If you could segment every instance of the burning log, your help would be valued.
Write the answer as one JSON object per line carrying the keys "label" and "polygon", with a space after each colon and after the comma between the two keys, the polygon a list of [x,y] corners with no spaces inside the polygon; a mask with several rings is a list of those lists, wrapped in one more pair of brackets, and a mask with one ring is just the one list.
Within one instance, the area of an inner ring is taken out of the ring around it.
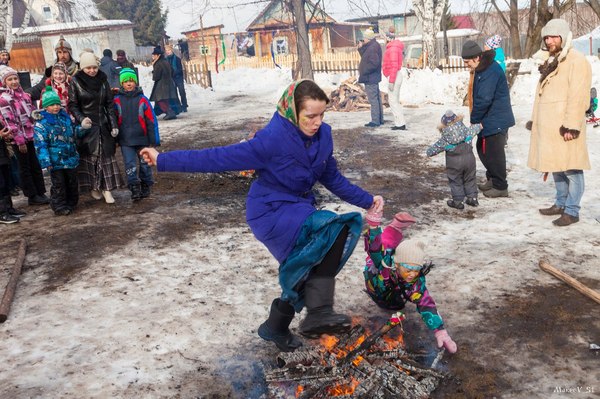
{"label": "burning log", "polygon": [[353,359],[360,354],[368,349],[382,336],[388,332],[393,328],[399,324],[405,319],[405,315],[401,312],[394,315],[381,329],[367,339],[354,349],[343,359],[341,363],[344,364]]}
{"label": "burning log", "polygon": [[26,254],[26,242],[23,238],[20,243],[17,258],[11,272],[11,275],[9,281],[6,286],[4,294],[0,303],[0,324],[7,320],[8,315],[16,289],[17,283],[22,270],[22,266],[24,262]]}
{"label": "burning log", "polygon": [[276,359],[278,367],[282,368],[285,367],[291,368],[300,365],[310,366],[313,362],[317,360],[321,360],[323,354],[323,350],[315,348],[308,350],[298,350],[294,352],[282,352],[278,355]]}
{"label": "burning log", "polygon": [[[410,355],[401,348],[390,348],[383,336],[402,321],[403,317],[396,315],[374,334],[367,336],[363,327],[359,325],[352,328],[350,332],[340,337],[323,336],[321,346],[304,348],[292,353],[281,353],[277,359],[279,369],[265,370],[265,376],[270,388],[271,397],[289,397],[289,389],[295,389],[295,396],[300,399],[315,399],[336,397],[389,399],[396,398],[427,398],[445,376],[441,373],[421,365],[410,359]],[[288,391],[287,395],[277,396],[282,389]],[[402,343],[400,338],[395,344]]]}
{"label": "burning log", "polygon": [[600,304],[600,293],[593,290],[581,283],[577,280],[558,269],[549,264],[546,260],[540,260],[539,265],[540,268],[550,274],[574,288],[581,293],[585,295]]}

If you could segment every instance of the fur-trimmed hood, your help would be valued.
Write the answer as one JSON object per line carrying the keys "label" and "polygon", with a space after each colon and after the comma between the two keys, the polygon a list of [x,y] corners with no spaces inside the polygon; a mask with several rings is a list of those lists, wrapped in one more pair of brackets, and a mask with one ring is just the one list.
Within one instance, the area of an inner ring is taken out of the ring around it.
{"label": "fur-trimmed hood", "polygon": [[449,127],[459,122],[462,122],[464,118],[464,115],[460,114],[457,114],[456,117],[453,122],[452,122],[447,125],[442,124],[444,123],[440,123],[437,127],[438,131],[440,131],[440,132],[444,129]]}

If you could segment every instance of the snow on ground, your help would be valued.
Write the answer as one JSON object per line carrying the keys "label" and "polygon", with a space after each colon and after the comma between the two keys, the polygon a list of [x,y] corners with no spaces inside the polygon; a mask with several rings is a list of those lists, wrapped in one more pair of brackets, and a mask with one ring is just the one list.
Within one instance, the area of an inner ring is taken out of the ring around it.
{"label": "snow on ground", "polygon": [[[11,398],[110,398],[201,397],[203,384],[234,385],[251,385],[256,372],[252,356],[273,355],[273,348],[256,337],[256,328],[266,316],[269,302],[280,293],[276,283],[277,264],[246,228],[215,227],[210,240],[201,231],[167,247],[154,243],[150,234],[122,247],[120,251],[89,260],[89,265],[59,289],[45,292],[44,256],[31,248],[26,263],[40,266],[28,270],[21,278],[9,318],[0,328],[1,341],[0,392],[9,392]],[[506,295],[518,295],[520,289],[529,284],[556,282],[536,267],[540,258],[545,257],[574,277],[598,280],[598,233],[600,225],[600,129],[588,129],[588,146],[594,170],[586,171],[586,192],[582,201],[581,222],[567,228],[554,228],[550,218],[538,215],[537,208],[552,204],[553,184],[525,166],[530,136],[523,126],[531,114],[531,99],[538,76],[535,67],[529,75],[519,76],[511,92],[517,125],[511,129],[507,152],[510,199],[482,199],[472,218],[454,217],[454,210],[438,218],[431,218],[431,207],[445,209],[445,200],[424,208],[406,209],[423,222],[413,227],[408,235],[428,242],[427,252],[438,266],[428,281],[450,331],[460,347],[476,340],[463,326],[485,323],[485,318],[473,307],[473,303],[492,304]],[[208,127],[255,117],[267,118],[275,111],[275,103],[292,76],[288,70],[238,70],[213,75],[214,91],[188,85],[190,112],[161,127],[165,143],[191,131],[186,128],[208,122]],[[415,71],[405,80],[401,96],[409,130],[399,134],[384,127],[363,132],[368,135],[388,137],[413,146],[420,152],[437,139],[436,125],[447,107],[466,115],[467,109],[461,105],[469,74],[445,74]],[[588,372],[572,362],[561,372],[548,372],[548,365],[526,359],[526,353],[513,353],[515,386],[504,397],[550,398],[564,396],[552,393],[552,386],[593,386],[600,392],[598,372]],[[338,279],[337,309],[356,315],[372,312],[372,306],[361,293],[363,254],[360,244]],[[329,112],[325,120],[337,129],[358,129],[369,120],[368,112],[340,113]],[[583,346],[599,338],[599,320],[590,324],[590,334],[572,338]],[[316,81],[331,90],[346,77],[317,74]],[[384,165],[373,174],[384,174],[402,180],[419,171],[386,170]],[[150,68],[140,67],[141,83],[147,95],[152,90]],[[592,59],[595,85],[600,81],[600,61]],[[324,206],[339,211],[359,209],[337,203]],[[427,161],[442,167],[445,158],[442,154]],[[35,229],[37,214],[20,225]],[[167,207],[151,217],[169,216]],[[478,162],[478,176],[483,177],[483,168]],[[365,154],[384,149],[365,148]],[[101,210],[95,210],[98,220],[102,220]],[[193,387],[184,390],[182,380]],[[385,109],[386,120],[393,116]],[[226,101],[239,95],[239,101]]]}

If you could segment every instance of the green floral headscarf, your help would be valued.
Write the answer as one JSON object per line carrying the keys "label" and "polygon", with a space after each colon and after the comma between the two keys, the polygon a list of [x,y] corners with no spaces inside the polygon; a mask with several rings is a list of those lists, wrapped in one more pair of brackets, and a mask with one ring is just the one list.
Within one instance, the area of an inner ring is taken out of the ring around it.
{"label": "green floral headscarf", "polygon": [[301,79],[290,84],[281,97],[277,105],[277,110],[280,115],[291,122],[298,127],[298,116],[297,111],[295,105],[295,91],[298,85],[309,79]]}

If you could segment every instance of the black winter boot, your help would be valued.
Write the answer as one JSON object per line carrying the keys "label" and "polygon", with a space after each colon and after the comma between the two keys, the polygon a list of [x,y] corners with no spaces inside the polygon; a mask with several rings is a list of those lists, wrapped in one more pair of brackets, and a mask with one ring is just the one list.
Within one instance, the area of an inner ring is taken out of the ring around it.
{"label": "black winter boot", "polygon": [[[19,222],[21,220],[17,217],[12,215],[8,212],[9,206],[8,207],[8,202],[4,196],[0,201],[0,223],[5,224],[10,224]],[[7,197],[10,198],[10,196]]]}
{"label": "black winter boot", "polygon": [[137,201],[141,199],[142,198],[141,191],[141,187],[139,183],[135,184],[131,184],[130,183],[129,188],[131,192],[131,198],[133,201]]}
{"label": "black winter boot", "polygon": [[282,352],[291,352],[300,347],[302,343],[299,338],[292,334],[288,328],[295,314],[294,309],[290,304],[277,298],[272,303],[269,318],[258,327],[258,335],[265,340],[273,342]]}
{"label": "black winter boot", "polygon": [[306,316],[300,325],[300,333],[306,337],[315,338],[325,333],[329,334],[340,333],[349,330],[351,326],[351,320],[347,315],[335,313],[333,309],[335,285],[335,277],[313,277],[305,282],[305,301],[307,312]]}
{"label": "black winter boot", "polygon": [[9,214],[18,218],[22,217],[26,215],[26,212],[21,210],[15,209],[13,206],[12,199],[11,195],[6,195],[8,196],[5,196],[4,200],[6,204],[6,209]]}
{"label": "black winter boot", "polygon": [[144,182],[141,182],[141,198],[146,198],[150,195],[151,191],[150,186]]}

